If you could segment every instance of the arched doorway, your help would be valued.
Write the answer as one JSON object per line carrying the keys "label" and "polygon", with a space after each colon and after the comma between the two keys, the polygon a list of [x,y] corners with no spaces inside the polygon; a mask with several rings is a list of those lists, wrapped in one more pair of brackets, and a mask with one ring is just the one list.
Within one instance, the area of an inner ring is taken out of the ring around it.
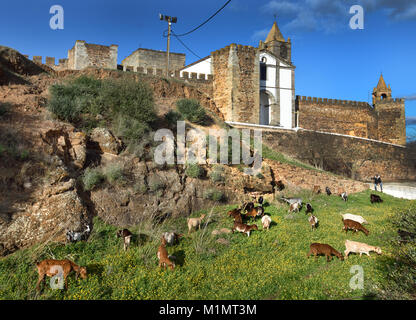
{"label": "arched doorway", "polygon": [[271,106],[272,102],[269,95],[266,91],[261,91],[260,94],[260,124],[265,125],[269,125],[271,120]]}

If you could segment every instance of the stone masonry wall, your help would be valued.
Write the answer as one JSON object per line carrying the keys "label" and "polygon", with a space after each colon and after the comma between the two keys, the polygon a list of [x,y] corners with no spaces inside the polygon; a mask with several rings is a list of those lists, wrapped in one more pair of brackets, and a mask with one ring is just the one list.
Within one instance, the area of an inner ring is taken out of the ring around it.
{"label": "stone masonry wall", "polygon": [[402,99],[391,99],[384,101],[378,102],[374,108],[365,102],[330,99],[326,99],[311,97],[297,96],[296,101],[296,107],[298,111],[298,126],[305,129],[342,134],[378,140],[391,143],[404,145],[406,141],[404,103]]}
{"label": "stone masonry wall", "polygon": [[404,103],[403,99],[385,99],[377,102],[375,109],[377,113],[378,123],[378,139],[382,141],[388,141],[393,143],[405,145],[406,141],[405,112]]}
{"label": "stone masonry wall", "polygon": [[106,46],[94,44],[89,44],[81,40],[77,40],[73,48],[68,51],[68,68],[74,70],[80,70],[88,67],[92,67],[113,69],[117,69],[117,58],[118,46],[116,45]]}
{"label": "stone masonry wall", "polygon": [[316,166],[322,169],[365,181],[369,181],[376,173],[380,174],[385,181],[411,180],[416,180],[416,154],[407,148],[394,145],[350,137],[339,136],[332,134],[319,133],[302,130],[296,131],[273,130],[263,131],[263,143],[274,150],[282,152],[302,161]]}
{"label": "stone masonry wall", "polygon": [[260,86],[259,73],[259,54],[257,49],[250,46],[246,46],[231,44],[231,45],[211,53],[213,70],[213,82],[214,100],[218,108],[224,115],[226,121],[258,123],[259,115],[260,95],[259,90]]}
{"label": "stone masonry wall", "polygon": [[[140,48],[127,57],[122,61],[123,68],[125,71],[127,67],[131,67],[134,69],[131,71],[137,71],[137,68],[142,68],[146,71],[148,68],[155,69],[160,69],[164,71],[166,68],[166,52],[148,49]],[[185,54],[180,53],[176,53],[170,52],[169,58],[170,56],[169,69],[173,71],[177,70],[185,66]]]}

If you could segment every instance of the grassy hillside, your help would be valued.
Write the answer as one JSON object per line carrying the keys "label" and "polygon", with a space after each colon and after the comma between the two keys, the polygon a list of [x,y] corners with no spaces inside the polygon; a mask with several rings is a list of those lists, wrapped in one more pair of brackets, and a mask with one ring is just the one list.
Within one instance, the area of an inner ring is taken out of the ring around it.
{"label": "grassy hillside", "polygon": [[[262,231],[261,220],[256,220],[260,231],[254,231],[249,238],[240,233],[211,236],[212,230],[224,227],[231,228],[232,220],[226,216],[226,211],[236,206],[216,207],[207,212],[211,221],[206,227],[182,239],[179,245],[168,247],[168,253],[176,256],[178,265],[174,271],[160,271],[157,265],[156,253],[161,233],[170,230],[186,233],[186,218],[166,221],[156,226],[147,221],[132,229],[137,236],[130,250],[123,253],[121,240],[115,237],[116,228],[96,218],[93,231],[89,241],[66,245],[53,243],[19,251],[0,260],[0,299],[7,299],[362,299],[375,285],[384,283],[386,275],[386,259],[391,253],[390,239],[397,233],[388,221],[397,211],[409,206],[410,201],[401,200],[382,194],[384,204],[371,204],[369,200],[370,191],[352,195],[346,204],[338,197],[305,193],[300,196],[311,202],[320,221],[320,227],[315,231],[311,231],[304,210],[289,216],[286,205],[275,202],[266,205],[266,213],[270,214],[274,223],[269,231]],[[86,265],[90,274],[86,280],[75,280],[74,275],[69,276],[69,290],[52,290],[46,285],[42,295],[37,295],[35,289],[37,278],[34,262],[45,258],[70,259],[81,265]],[[324,257],[307,259],[306,255],[312,242],[328,243],[341,252],[345,250],[344,239],[350,239],[382,247],[383,253],[380,257],[371,252],[371,257],[351,254],[349,260],[341,261],[334,257],[328,264]],[[368,220],[370,233],[368,237],[361,233],[355,234],[342,232],[341,214],[346,212],[362,215]],[[364,290],[353,290],[348,286],[351,278],[350,268],[354,265],[361,265],[364,270]],[[229,241],[229,246],[216,242],[219,237]],[[193,214],[199,216],[201,212]]]}

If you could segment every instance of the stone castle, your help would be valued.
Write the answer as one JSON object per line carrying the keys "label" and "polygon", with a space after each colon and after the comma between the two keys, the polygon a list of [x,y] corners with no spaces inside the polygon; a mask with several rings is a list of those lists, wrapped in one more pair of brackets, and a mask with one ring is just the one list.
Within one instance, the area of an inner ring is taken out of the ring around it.
{"label": "stone castle", "polygon": [[[382,75],[373,91],[372,105],[366,102],[299,96],[295,96],[295,68],[291,56],[291,39],[285,40],[275,21],[265,41],[260,41],[258,47],[233,44],[213,52],[208,56],[186,66],[184,54],[170,53],[171,76],[178,78],[197,86],[203,84],[204,91],[208,92],[226,122],[232,125],[247,125],[285,129],[303,129],[370,139],[404,146],[406,142],[405,113],[404,99],[393,99],[391,87],[387,86]],[[124,59],[121,65],[117,65],[118,45],[107,46],[92,44],[77,40],[73,48],[68,51],[68,59],[59,59],[59,64],[55,66],[55,58],[46,57],[45,64],[56,70],[79,70],[88,67],[115,69],[159,76],[163,76],[166,62],[166,52],[140,48]],[[42,57],[34,56],[33,60],[38,63],[42,63]]]}

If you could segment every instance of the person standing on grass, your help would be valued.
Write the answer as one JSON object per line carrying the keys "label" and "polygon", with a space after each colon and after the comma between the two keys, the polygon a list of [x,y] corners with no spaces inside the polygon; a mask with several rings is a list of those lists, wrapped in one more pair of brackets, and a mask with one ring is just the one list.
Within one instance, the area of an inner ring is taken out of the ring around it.
{"label": "person standing on grass", "polygon": [[374,188],[376,192],[377,190],[377,185],[380,185],[381,192],[383,192],[382,183],[382,181],[380,175],[376,174],[378,175],[376,175],[373,177],[374,181]]}

